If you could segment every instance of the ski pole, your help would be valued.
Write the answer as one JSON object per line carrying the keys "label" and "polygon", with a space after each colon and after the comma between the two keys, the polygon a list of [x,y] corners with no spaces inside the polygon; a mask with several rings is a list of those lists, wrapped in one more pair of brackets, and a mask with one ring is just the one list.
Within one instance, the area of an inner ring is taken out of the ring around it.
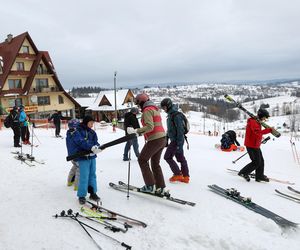
{"label": "ski pole", "polygon": [[[87,224],[83,223],[77,219],[75,215],[72,214],[72,210],[70,208],[67,213],[68,213],[68,216],[67,214],[66,215],[64,210],[60,213],[60,217],[64,217],[68,217],[78,222],[79,224],[92,240],[96,245],[98,249],[102,250],[101,246],[99,245],[87,230],[84,226],[85,224],[87,227]],[[57,214],[54,216],[55,218],[59,217]]]}
{"label": "ski pole", "polygon": [[[231,162],[234,164],[243,157],[249,153],[247,152],[245,153],[241,156],[235,160]],[[269,140],[270,140],[270,136],[269,136],[264,139],[263,140],[261,143],[264,144]]]}
{"label": "ski pole", "polygon": [[131,146],[130,144],[129,153],[128,151],[129,156],[128,167],[128,181],[127,196],[128,201],[129,199],[129,192],[130,178],[130,169],[131,155]]}

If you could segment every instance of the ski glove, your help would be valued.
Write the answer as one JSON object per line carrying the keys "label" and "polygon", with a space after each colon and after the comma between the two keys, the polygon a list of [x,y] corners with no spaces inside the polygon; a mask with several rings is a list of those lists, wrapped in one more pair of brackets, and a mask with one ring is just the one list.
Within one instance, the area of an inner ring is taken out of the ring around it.
{"label": "ski glove", "polygon": [[137,133],[137,129],[135,129],[132,127],[128,127],[127,129],[127,133],[130,134],[136,134],[137,136],[140,134]]}
{"label": "ski glove", "polygon": [[91,151],[95,154],[100,153],[102,151],[98,145],[94,145],[91,149]]}

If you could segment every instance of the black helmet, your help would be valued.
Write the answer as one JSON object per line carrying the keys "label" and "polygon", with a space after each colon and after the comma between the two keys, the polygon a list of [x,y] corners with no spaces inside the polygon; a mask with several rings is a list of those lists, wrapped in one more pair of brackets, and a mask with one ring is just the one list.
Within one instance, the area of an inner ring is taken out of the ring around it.
{"label": "black helmet", "polygon": [[160,108],[166,107],[168,112],[171,108],[173,104],[171,99],[169,98],[164,98],[161,102],[160,106],[162,107]]}
{"label": "black helmet", "polygon": [[260,108],[257,113],[258,118],[260,119],[264,118],[262,117],[269,118],[270,117],[269,112],[265,109]]}

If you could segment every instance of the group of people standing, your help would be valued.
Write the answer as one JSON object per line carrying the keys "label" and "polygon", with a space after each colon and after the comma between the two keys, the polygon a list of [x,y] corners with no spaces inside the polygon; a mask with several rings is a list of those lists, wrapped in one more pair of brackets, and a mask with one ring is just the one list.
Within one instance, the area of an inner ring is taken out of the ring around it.
{"label": "group of people standing", "polygon": [[20,139],[21,139],[23,144],[27,144],[29,145],[31,144],[29,140],[30,136],[29,127],[28,128],[29,122],[29,118],[26,114],[24,110],[24,106],[20,105],[19,107],[15,106],[13,108],[10,112],[11,120],[11,127],[13,131],[14,134],[13,139],[14,143],[14,147],[21,147],[20,143]]}

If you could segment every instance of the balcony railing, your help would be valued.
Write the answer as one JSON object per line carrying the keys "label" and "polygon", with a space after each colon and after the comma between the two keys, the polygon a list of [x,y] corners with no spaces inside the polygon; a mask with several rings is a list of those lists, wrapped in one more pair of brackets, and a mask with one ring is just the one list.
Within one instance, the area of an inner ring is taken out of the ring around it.
{"label": "balcony railing", "polygon": [[48,75],[52,74],[52,73],[45,69],[46,70],[38,70],[37,69],[36,74],[41,75],[43,74]]}
{"label": "balcony railing", "polygon": [[54,92],[58,92],[60,91],[58,87],[54,86],[50,86],[48,87],[35,87],[34,89],[34,87],[30,89],[30,92],[35,93],[43,93]]}

